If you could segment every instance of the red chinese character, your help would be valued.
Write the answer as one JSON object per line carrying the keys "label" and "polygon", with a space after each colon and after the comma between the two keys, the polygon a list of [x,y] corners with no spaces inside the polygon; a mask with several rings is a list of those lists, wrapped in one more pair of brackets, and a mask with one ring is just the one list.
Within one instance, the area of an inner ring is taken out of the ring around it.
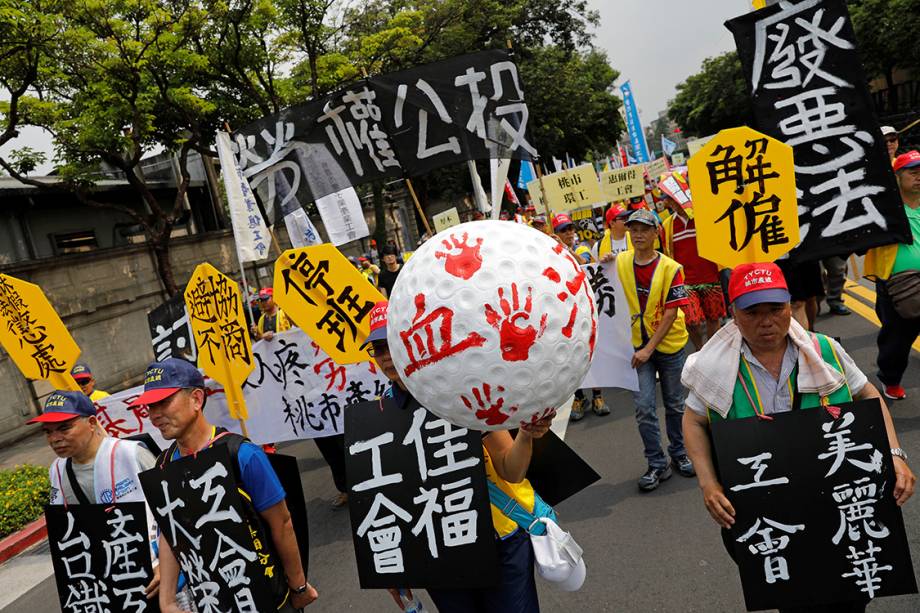
{"label": "red chinese character", "polygon": [[[327,366],[329,371],[324,377],[328,382],[326,391],[330,390],[335,386],[338,391],[343,391],[346,384],[346,368],[337,364],[331,358],[327,358],[315,364],[313,368],[315,373],[319,375],[324,366]],[[341,382],[336,387],[336,378],[341,378]]]}
{"label": "red chinese character", "polygon": [[413,325],[407,330],[398,332],[407,352],[410,362],[404,371],[407,377],[425,366],[436,363],[445,358],[459,353],[469,348],[483,345],[487,339],[473,331],[462,341],[452,345],[452,320],[454,313],[449,307],[442,306],[425,315],[426,306],[424,294],[419,293],[415,298],[416,314],[413,320]]}

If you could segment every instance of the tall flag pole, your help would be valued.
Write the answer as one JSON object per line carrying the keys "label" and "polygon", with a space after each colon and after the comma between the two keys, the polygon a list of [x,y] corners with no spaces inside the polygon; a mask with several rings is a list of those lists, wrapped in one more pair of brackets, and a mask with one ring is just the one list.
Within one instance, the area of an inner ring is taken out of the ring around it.
{"label": "tall flag pole", "polygon": [[650,157],[644,134],[642,128],[637,107],[633,95],[630,82],[628,81],[619,87],[623,97],[626,114],[626,119],[627,127],[635,159],[639,163],[646,163],[650,161]]}

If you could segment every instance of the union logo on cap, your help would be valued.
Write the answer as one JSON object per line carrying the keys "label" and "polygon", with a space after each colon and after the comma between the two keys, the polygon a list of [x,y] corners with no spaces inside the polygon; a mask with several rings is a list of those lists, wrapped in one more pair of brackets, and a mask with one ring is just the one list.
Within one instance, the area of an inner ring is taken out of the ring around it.
{"label": "union logo on cap", "polygon": [[387,310],[388,302],[378,302],[373,308],[370,313],[369,326],[370,330],[372,331],[386,325],[387,315]]}

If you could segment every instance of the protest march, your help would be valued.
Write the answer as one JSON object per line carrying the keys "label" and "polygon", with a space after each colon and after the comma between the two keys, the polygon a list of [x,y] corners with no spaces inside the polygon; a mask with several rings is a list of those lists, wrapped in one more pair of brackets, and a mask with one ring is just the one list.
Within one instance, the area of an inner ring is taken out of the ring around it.
{"label": "protest march", "polygon": [[250,613],[338,610],[464,613],[538,613],[542,611],[778,611],[785,613],[919,611],[920,518],[912,466],[920,444],[920,56],[913,51],[920,1],[708,0],[665,9],[652,3],[546,0],[407,2],[44,2],[0,0],[0,194],[8,204],[0,234],[0,364],[8,391],[0,406],[0,611]]}

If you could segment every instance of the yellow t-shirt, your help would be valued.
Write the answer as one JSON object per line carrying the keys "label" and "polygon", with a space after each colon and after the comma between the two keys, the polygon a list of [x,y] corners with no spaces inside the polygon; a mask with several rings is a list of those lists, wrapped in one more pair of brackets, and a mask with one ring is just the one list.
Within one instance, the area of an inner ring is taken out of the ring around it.
{"label": "yellow t-shirt", "polygon": [[101,400],[110,396],[110,394],[104,391],[96,389],[89,395],[90,401],[96,402]]}

